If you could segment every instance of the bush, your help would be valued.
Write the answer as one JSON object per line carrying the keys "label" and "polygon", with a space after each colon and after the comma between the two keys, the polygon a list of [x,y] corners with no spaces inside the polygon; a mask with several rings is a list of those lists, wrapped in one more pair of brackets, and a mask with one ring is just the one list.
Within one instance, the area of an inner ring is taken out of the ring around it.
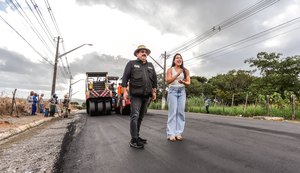
{"label": "bush", "polygon": [[[0,115],[9,115],[11,114],[12,104],[12,98],[4,97],[6,98],[0,98]],[[28,114],[27,109],[27,101],[25,99],[21,99],[17,98],[16,100],[17,110],[19,115],[26,115]]]}

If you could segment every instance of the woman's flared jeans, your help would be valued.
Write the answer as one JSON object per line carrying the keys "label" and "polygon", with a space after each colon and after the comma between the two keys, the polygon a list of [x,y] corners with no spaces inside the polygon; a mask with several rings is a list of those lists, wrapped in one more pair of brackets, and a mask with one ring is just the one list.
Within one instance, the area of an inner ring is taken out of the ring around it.
{"label": "woman's flared jeans", "polygon": [[185,124],[185,106],[186,96],[185,87],[170,87],[168,93],[168,98],[167,96],[168,104],[168,112],[167,131],[167,137],[177,136],[182,134],[184,130]]}

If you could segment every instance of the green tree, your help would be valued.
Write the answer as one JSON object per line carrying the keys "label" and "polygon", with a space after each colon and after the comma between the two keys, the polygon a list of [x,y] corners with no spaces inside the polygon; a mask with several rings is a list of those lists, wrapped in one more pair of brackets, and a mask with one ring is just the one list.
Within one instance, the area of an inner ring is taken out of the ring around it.
{"label": "green tree", "polygon": [[279,93],[284,100],[285,94],[284,96],[285,91],[289,91],[293,92],[298,96],[300,95],[299,90],[300,84],[299,80],[300,66],[300,56],[296,56],[284,58],[281,58],[281,54],[277,53],[273,53],[259,52],[256,58],[250,58],[244,61],[251,65],[249,66],[257,68],[253,71],[259,71],[262,76],[261,80],[257,80],[256,86],[261,87],[259,91],[264,94],[271,94],[275,92]]}
{"label": "green tree", "polygon": [[200,96],[202,92],[201,87],[202,84],[194,77],[191,77],[191,82],[190,87],[189,85],[186,89],[186,92],[188,97],[199,96]]}
{"label": "green tree", "polygon": [[211,78],[208,82],[212,85],[214,89],[213,94],[217,97],[223,99],[224,99],[225,103],[229,104],[231,101],[233,94],[235,95],[235,104],[240,104],[244,102],[245,98],[247,92],[250,92],[249,87],[252,83],[255,78],[250,71],[240,70],[232,70],[225,74],[220,74],[216,76]]}
{"label": "green tree", "polygon": [[161,73],[157,75],[157,99],[161,99],[162,97],[163,83],[164,79],[163,81],[163,73]]}

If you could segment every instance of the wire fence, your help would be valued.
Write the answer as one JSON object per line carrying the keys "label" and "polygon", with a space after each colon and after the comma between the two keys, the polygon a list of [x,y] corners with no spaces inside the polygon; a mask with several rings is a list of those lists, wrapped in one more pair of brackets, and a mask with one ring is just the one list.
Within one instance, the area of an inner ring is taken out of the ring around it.
{"label": "wire fence", "polygon": [[[234,105],[225,103],[223,99],[213,100],[212,101],[209,107],[209,113],[212,114],[225,115],[245,117],[263,116],[278,117],[282,117],[285,119],[296,120],[300,120],[300,103],[298,99],[293,95],[288,99],[282,100],[275,100],[274,98],[267,95],[264,99],[255,98],[255,102],[249,103],[248,104],[245,98],[244,104]],[[188,112],[203,113],[207,113],[205,106],[204,97],[193,97],[191,98],[187,98],[185,107],[185,111]],[[151,109],[161,109],[161,99],[151,103],[149,107]],[[166,103],[165,110],[168,110],[168,106]]]}

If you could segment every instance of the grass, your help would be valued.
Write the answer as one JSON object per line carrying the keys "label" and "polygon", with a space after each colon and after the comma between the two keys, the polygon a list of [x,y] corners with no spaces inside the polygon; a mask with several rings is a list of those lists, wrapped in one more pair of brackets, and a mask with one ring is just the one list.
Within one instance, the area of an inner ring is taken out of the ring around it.
{"label": "grass", "polygon": [[[244,105],[234,106],[223,106],[219,104],[212,104],[209,108],[210,113],[213,114],[223,115],[236,116],[248,117],[259,116],[268,116],[267,110],[266,110],[265,106],[258,105],[256,106],[252,104],[253,105],[248,105],[244,112]],[[186,104],[186,112],[205,113],[206,113],[205,107],[204,103],[201,98],[188,98]],[[269,116],[278,117],[282,117],[285,119],[292,119],[292,111],[290,107],[288,105],[283,108],[275,108],[277,107],[271,105],[269,111]],[[153,102],[150,104],[149,108],[154,109],[161,109],[161,101],[157,100],[159,101]],[[296,119],[300,119],[300,110],[297,106],[296,109]],[[167,101],[166,104],[165,110],[167,110]]]}

